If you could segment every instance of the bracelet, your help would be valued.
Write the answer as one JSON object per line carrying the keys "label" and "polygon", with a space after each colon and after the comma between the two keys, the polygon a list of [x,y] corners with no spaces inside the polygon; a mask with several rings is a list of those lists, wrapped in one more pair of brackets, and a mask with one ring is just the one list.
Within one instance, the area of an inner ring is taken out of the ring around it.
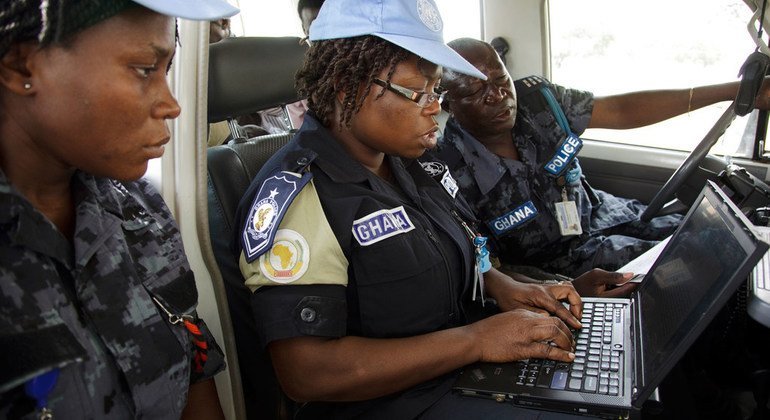
{"label": "bracelet", "polygon": [[691,105],[692,101],[693,93],[694,88],[692,86],[689,90],[689,95],[688,102],[687,113],[689,114],[691,110]]}

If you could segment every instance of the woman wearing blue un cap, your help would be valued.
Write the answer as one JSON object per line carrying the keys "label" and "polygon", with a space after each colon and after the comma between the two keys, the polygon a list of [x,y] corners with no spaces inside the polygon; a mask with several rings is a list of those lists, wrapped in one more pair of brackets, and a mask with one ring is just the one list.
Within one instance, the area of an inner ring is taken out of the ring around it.
{"label": "woman wearing blue un cap", "polygon": [[166,74],[173,58],[177,41],[175,17],[207,21],[235,14],[238,10],[222,0],[3,0],[0,4],[0,349],[0,419],[133,419],[223,418],[212,376],[224,369],[223,355],[205,324],[196,314],[197,291],[177,225],[159,193],[142,177],[149,159],[160,157],[170,137],[168,120],[178,117],[181,108],[170,91]]}
{"label": "woman wearing blue un cap", "polygon": [[[298,91],[308,99],[309,111],[297,135],[264,166],[240,203],[237,234],[240,267],[249,290],[259,338],[268,351],[283,391],[296,402],[308,402],[298,411],[301,418],[332,418],[433,419],[544,415],[493,401],[459,397],[450,390],[460,368],[478,361],[509,361],[537,357],[569,362],[575,358],[570,327],[579,328],[580,298],[570,284],[545,286],[519,283],[490,267],[484,256],[484,240],[476,240],[474,217],[445,168],[421,165],[418,158],[435,145],[442,92],[435,92],[444,67],[484,79],[483,75],[443,43],[441,16],[431,0],[326,0],[310,30],[311,46],[297,78]],[[473,323],[470,314],[479,312],[483,296],[494,298],[502,311]],[[444,173],[440,184],[431,176]],[[560,300],[567,301],[572,309],[566,309]]]}

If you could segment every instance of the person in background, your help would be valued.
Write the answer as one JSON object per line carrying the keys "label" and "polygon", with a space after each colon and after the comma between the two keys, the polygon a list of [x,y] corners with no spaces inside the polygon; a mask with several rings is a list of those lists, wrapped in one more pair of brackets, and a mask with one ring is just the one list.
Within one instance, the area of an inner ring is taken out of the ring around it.
{"label": "person in background", "polygon": [[[286,112],[280,107],[272,108],[258,112],[259,120],[259,125],[272,134],[287,132],[300,127],[307,109],[307,101],[303,98],[302,100],[286,105]],[[304,36],[299,42],[307,43],[310,26],[317,16],[325,0],[299,0],[297,6],[297,13],[300,19]],[[291,126],[287,120],[287,116],[290,121]]]}
{"label": "person in background", "polygon": [[297,6],[297,12],[302,24],[302,29],[306,38],[309,34],[310,24],[315,20],[325,0],[299,0]]}
{"label": "person in background", "polygon": [[[483,399],[465,398],[450,391],[459,369],[476,361],[510,361],[536,357],[564,361],[574,360],[572,328],[580,328],[581,300],[571,284],[522,284],[490,267],[476,236],[474,216],[457,190],[435,182],[418,160],[424,152],[436,145],[441,95],[435,91],[444,68],[484,79],[483,75],[443,44],[441,16],[431,0],[327,0],[310,29],[311,45],[296,80],[299,92],[308,97],[309,110],[297,135],[263,166],[240,202],[236,217],[237,258],[250,295],[258,337],[267,349],[281,387],[293,401],[306,402],[299,411],[298,418],[345,418],[420,419],[528,417],[548,418],[552,415]],[[480,316],[482,296],[495,300],[499,310],[487,317]]]}
{"label": "person in background", "polygon": [[219,19],[210,21],[209,42],[212,43],[216,43],[231,36],[230,19],[228,18],[223,18]]}
{"label": "person in background", "polygon": [[0,381],[0,418],[125,419],[224,418],[212,377],[224,368],[224,357],[205,324],[196,314],[197,291],[178,228],[160,194],[143,177],[150,159],[161,157],[170,138],[168,120],[178,117],[181,108],[170,91],[166,75],[175,53],[177,38],[175,16],[206,21],[232,15],[238,11],[223,0],[75,0],[59,1],[5,0],[0,7],[0,338],[4,356]]}
{"label": "person in background", "polygon": [[[231,36],[230,21],[229,17],[210,21],[209,40],[209,44],[215,44]],[[230,135],[230,129],[226,120],[210,124],[209,125],[209,131],[207,143],[209,147],[224,144]]]}
{"label": "person in background", "polygon": [[[461,38],[448,44],[487,77],[487,81],[457,72],[445,71],[441,86],[448,90],[444,107],[450,114],[443,136],[432,156],[447,164],[461,191],[472,206],[502,263],[513,266],[528,265],[553,273],[578,276],[595,267],[607,270],[616,270],[673,233],[682,217],[678,214],[652,218],[649,222],[640,222],[639,217],[646,207],[638,201],[614,196],[591,187],[582,172],[577,157],[582,142],[578,137],[587,128],[609,128],[620,129],[644,126],[718,102],[735,99],[739,82],[677,90],[644,91],[596,98],[591,93],[562,87],[535,76],[513,81],[491,44],[470,38]],[[767,108],[770,84],[766,82],[757,101],[758,107]],[[503,266],[507,273],[521,268]]]}

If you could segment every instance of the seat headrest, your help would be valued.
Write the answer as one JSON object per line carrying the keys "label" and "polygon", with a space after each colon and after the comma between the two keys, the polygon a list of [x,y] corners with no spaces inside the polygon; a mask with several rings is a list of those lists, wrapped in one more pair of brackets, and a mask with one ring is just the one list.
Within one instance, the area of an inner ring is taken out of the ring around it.
{"label": "seat headrest", "polygon": [[294,75],[301,67],[307,47],[299,43],[300,37],[239,37],[226,39],[210,45],[208,93],[208,122],[212,123],[269,108],[295,102],[300,99],[294,87]]}

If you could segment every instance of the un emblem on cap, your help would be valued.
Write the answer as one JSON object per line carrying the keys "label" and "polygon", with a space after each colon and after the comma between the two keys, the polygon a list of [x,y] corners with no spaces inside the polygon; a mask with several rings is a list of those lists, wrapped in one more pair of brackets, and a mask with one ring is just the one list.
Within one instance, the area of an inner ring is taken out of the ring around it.
{"label": "un emblem on cap", "polygon": [[417,10],[420,20],[431,30],[435,32],[441,31],[443,27],[443,23],[439,13],[435,5],[430,0],[417,0]]}

